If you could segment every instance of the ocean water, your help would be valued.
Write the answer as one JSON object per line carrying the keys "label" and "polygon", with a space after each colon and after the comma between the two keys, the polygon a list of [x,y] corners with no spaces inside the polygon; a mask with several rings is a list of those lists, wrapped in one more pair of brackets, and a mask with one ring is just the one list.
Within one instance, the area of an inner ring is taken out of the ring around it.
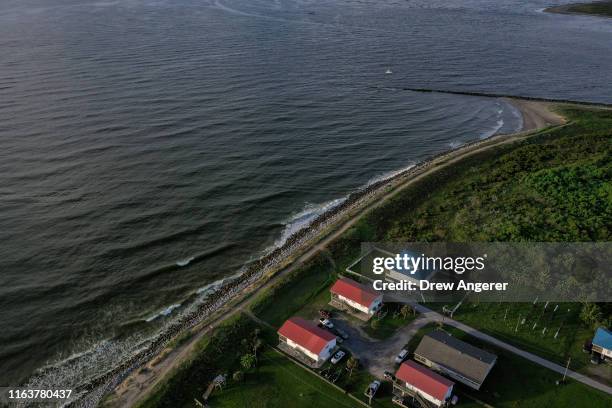
{"label": "ocean water", "polygon": [[355,189],[442,151],[498,133],[511,133],[521,127],[521,117],[505,100],[403,91],[405,87],[451,89],[612,103],[612,24],[601,18],[541,13],[548,1],[343,0],[330,2],[274,0],[171,0],[164,1],[4,0],[0,5],[0,347],[0,386],[24,382],[37,370],[46,383],[77,384],[113,365],[190,305],[236,274],[247,261],[257,258]]}

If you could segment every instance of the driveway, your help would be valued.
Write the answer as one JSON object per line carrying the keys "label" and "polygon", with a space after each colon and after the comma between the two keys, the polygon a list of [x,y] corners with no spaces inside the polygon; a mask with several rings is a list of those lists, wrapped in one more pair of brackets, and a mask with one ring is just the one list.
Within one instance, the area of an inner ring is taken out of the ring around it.
{"label": "driveway", "polygon": [[436,321],[436,319],[422,315],[406,326],[399,329],[391,338],[383,340],[374,339],[370,337],[360,328],[355,326],[343,316],[338,315],[333,320],[335,325],[348,333],[350,337],[341,346],[349,350],[353,355],[357,357],[366,369],[372,374],[377,377],[382,378],[384,371],[395,371],[394,359],[405,344],[409,342],[419,329],[428,324]]}

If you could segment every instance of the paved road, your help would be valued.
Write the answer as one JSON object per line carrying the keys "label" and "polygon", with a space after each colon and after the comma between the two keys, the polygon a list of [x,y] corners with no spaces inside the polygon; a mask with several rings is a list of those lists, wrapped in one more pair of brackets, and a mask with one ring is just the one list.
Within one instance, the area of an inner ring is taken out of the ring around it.
{"label": "paved road", "polygon": [[[425,319],[429,321],[443,321],[447,325],[454,327],[471,335],[472,336],[518,355],[524,358],[561,374],[565,373],[565,367],[557,364],[533,354],[525,351],[482,332],[462,323],[440,314],[420,304],[411,304],[421,315]],[[591,378],[568,369],[567,376],[575,380],[604,392],[612,396],[612,387],[606,385],[596,381]]]}

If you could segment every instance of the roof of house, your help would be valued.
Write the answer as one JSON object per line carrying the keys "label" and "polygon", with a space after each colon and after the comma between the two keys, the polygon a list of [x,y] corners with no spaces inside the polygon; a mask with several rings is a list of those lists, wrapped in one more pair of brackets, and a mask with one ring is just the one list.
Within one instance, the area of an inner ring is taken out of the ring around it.
{"label": "roof of house", "polygon": [[591,343],[606,349],[612,350],[612,332],[603,327],[599,327],[596,331],[595,335]]}
{"label": "roof of house", "polygon": [[318,355],[329,342],[336,338],[333,334],[319,327],[315,324],[300,317],[292,317],[286,321],[278,331],[279,334],[289,339],[310,351]]}
{"label": "roof of house", "polygon": [[413,361],[407,361],[402,363],[396,374],[396,378],[410,384],[414,387],[435,398],[442,402],[447,395],[449,389],[453,387],[454,383],[429,369]]}
{"label": "roof of house", "polygon": [[437,330],[424,336],[414,353],[427,359],[452,370],[480,384],[484,381],[489,371],[496,361],[497,356],[466,343],[441,330]]}
{"label": "roof of house", "polygon": [[357,303],[368,308],[375,299],[379,298],[381,295],[369,287],[347,278],[339,278],[330,289],[331,292],[340,295]]}

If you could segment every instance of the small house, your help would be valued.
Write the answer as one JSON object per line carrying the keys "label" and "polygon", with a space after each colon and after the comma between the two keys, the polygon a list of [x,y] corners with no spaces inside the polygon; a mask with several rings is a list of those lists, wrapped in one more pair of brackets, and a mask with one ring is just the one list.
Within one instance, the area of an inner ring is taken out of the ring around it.
{"label": "small house", "polygon": [[479,390],[497,360],[497,356],[458,339],[442,330],[439,330],[426,334],[422,339],[414,353],[414,359],[420,363],[430,368],[470,387],[476,390]]}
{"label": "small house", "polygon": [[377,292],[372,288],[357,282],[348,278],[339,278],[330,289],[331,295],[331,304],[338,308],[347,310],[352,312],[364,320],[366,320],[373,316],[381,307],[383,295]]}
{"label": "small house", "polygon": [[305,357],[316,365],[320,364],[327,360],[336,346],[336,337],[330,332],[319,327],[314,323],[300,317],[292,317],[285,322],[278,331],[279,339],[281,344],[298,353]]}
{"label": "small house", "polygon": [[592,351],[600,354],[601,358],[605,360],[606,359],[612,360],[612,332],[606,328],[600,327],[596,331],[594,337],[592,341]]}
{"label": "small house", "polygon": [[[403,399],[411,398],[416,400],[420,406],[433,406],[437,408],[447,406],[450,401],[453,392],[454,382],[413,361],[405,361],[400,366],[395,375],[395,379],[393,385],[393,394]],[[421,400],[425,400],[427,403],[423,404]]]}

